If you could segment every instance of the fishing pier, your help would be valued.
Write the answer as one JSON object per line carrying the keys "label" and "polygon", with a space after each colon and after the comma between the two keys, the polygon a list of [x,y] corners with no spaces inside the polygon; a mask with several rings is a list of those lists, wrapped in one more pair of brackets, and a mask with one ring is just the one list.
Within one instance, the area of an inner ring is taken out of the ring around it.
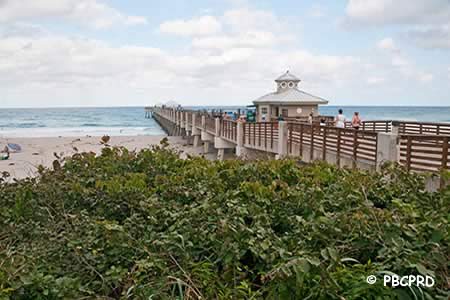
{"label": "fishing pier", "polygon": [[[169,135],[186,136],[196,148],[203,145],[205,153],[216,150],[218,159],[223,159],[226,150],[232,151],[239,157],[251,157],[255,152],[262,153],[274,158],[297,157],[306,162],[321,160],[343,167],[379,170],[382,164],[389,161],[398,163],[406,167],[409,171],[434,173],[438,175],[450,169],[449,145],[450,137],[450,124],[444,123],[411,122],[387,120],[363,122],[360,130],[352,129],[350,123],[346,123],[346,128],[337,128],[329,124],[324,126],[315,121],[311,124],[307,122],[294,120],[282,121],[250,122],[235,121],[215,116],[209,113],[165,107],[151,107],[151,115]],[[439,181],[441,186],[445,185],[445,180],[442,175]]]}

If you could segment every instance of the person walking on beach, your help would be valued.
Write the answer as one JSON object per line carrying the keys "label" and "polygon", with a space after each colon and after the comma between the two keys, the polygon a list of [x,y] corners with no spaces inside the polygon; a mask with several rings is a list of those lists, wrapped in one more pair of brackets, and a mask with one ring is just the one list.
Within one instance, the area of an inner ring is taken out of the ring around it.
{"label": "person walking on beach", "polygon": [[359,129],[362,123],[361,118],[360,120],[359,112],[355,112],[352,118],[352,119],[351,123],[353,128],[357,130]]}
{"label": "person walking on beach", "polygon": [[345,122],[346,120],[344,115],[343,114],[343,110],[341,109],[339,109],[338,114],[335,118],[335,126],[339,128],[345,128]]}

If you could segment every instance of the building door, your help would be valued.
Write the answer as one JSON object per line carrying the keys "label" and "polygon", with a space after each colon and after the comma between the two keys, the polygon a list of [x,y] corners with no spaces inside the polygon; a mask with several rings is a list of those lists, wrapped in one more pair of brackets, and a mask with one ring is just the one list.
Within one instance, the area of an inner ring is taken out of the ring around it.
{"label": "building door", "polygon": [[282,109],[282,116],[284,117],[288,117],[288,109]]}

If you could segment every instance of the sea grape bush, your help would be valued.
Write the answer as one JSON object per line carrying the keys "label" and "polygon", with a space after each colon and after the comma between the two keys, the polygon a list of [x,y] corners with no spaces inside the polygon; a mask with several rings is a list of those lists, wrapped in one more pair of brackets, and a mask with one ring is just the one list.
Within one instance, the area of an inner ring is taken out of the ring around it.
{"label": "sea grape bush", "polygon": [[[450,189],[432,193],[425,191],[423,177],[406,172],[396,165],[388,165],[379,173],[342,169],[325,164],[300,165],[295,160],[278,160],[246,162],[235,160],[220,162],[191,157],[181,160],[178,154],[163,146],[137,152],[105,146],[101,155],[79,153],[70,158],[55,161],[51,170],[40,167],[40,176],[11,182],[4,177],[0,183],[0,299],[447,299],[449,295],[449,247]],[[437,282],[433,288],[385,288],[380,280],[374,285],[366,284],[366,276],[373,274],[382,278],[383,273],[403,275],[418,274],[433,276]]]}

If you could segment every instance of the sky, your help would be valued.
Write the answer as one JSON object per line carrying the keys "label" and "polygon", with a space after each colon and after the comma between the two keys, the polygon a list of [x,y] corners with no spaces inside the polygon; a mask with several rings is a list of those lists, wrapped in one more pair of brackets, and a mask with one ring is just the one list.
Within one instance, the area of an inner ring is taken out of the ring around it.
{"label": "sky", "polygon": [[314,1],[260,0],[177,0],[167,1],[145,0],[0,0],[0,107],[115,106],[142,106],[174,101],[183,105],[246,105],[256,98],[275,90],[274,79],[288,70],[301,79],[299,89],[330,100],[330,105],[397,105],[450,106],[450,0],[318,0]]}

